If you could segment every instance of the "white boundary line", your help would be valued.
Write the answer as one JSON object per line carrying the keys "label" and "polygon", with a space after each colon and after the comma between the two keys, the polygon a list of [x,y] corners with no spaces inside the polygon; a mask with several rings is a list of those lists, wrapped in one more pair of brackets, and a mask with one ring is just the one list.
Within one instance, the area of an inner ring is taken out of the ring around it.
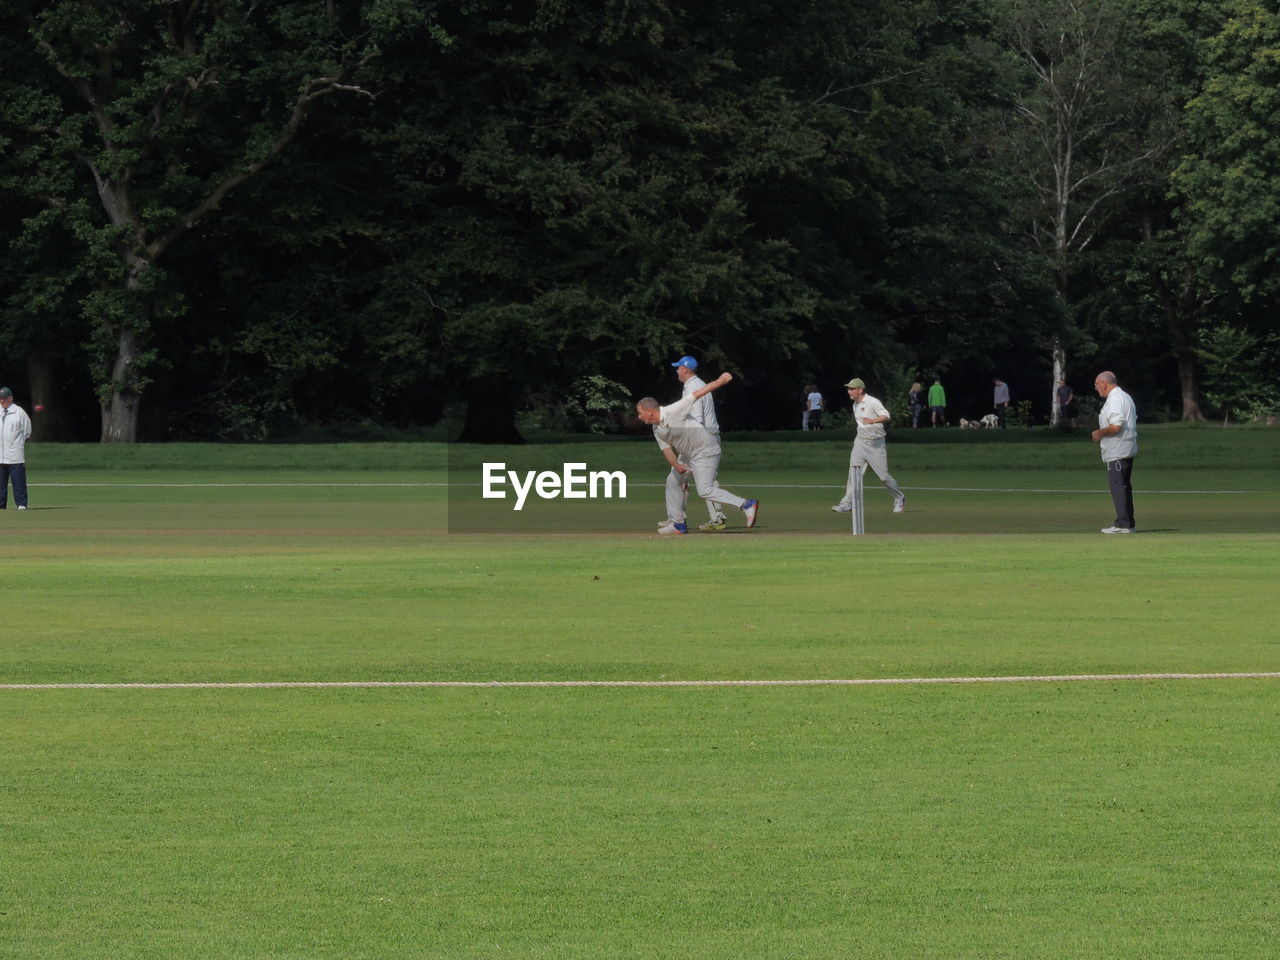
{"label": "white boundary line", "polygon": [[1018,683],[1046,682],[1239,679],[1280,679],[1278,672],[1097,674],[1020,676],[761,680],[738,679],[702,680],[651,680],[475,681],[252,681],[242,682],[0,683],[0,690],[137,690],[237,689],[458,688],[470,689],[517,688],[635,688],[857,686]]}

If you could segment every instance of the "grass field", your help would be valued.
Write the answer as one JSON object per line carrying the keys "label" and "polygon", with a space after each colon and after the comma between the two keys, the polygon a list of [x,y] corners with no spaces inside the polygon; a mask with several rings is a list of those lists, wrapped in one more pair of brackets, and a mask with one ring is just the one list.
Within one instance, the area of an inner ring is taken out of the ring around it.
{"label": "grass field", "polygon": [[[0,958],[1063,958],[1273,958],[1279,941],[1280,680],[1261,678],[888,686],[197,689],[0,689]],[[0,512],[7,557],[0,684],[306,681],[783,680],[1280,671],[1280,433],[1147,427],[1135,480],[1140,536],[1112,539],[1095,532],[1111,519],[1104,474],[1088,441],[1039,432],[894,438],[889,462],[911,499],[900,517],[871,483],[865,538],[828,510],[843,475],[848,443],[836,437],[729,438],[723,482],[765,502],[759,529],[660,539],[662,462],[650,441],[540,445],[541,459],[600,457],[625,466],[636,486],[609,516],[635,522],[625,533],[447,534],[450,499],[480,461],[529,451],[414,446],[31,448],[32,510]]]}

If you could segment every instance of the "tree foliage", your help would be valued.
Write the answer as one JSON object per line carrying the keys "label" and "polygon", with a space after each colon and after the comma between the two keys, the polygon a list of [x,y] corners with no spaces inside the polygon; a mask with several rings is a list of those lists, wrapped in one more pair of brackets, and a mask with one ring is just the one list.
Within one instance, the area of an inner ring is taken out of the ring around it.
{"label": "tree foliage", "polygon": [[729,425],[790,426],[799,383],[813,379],[829,393],[853,374],[885,387],[946,372],[959,408],[988,402],[990,374],[1001,373],[1024,399],[1049,377],[1049,343],[1087,363],[1125,370],[1115,351],[1128,351],[1151,393],[1196,403],[1200,331],[1226,321],[1258,334],[1273,285],[1272,177],[1275,15],[1255,0],[1234,0],[1228,15],[1206,0],[799,0],[795,3],[667,0],[518,0],[317,2],[0,0],[0,298],[0,360],[23,365],[26,388],[43,396],[46,429],[84,436],[95,399],[103,439],[194,437],[249,440],[288,435],[316,422],[351,431],[433,421],[448,403],[467,403],[466,438],[516,440],[516,411],[537,406],[563,423],[602,426],[597,396],[671,390],[669,360],[688,351],[752,387],[725,398]]}

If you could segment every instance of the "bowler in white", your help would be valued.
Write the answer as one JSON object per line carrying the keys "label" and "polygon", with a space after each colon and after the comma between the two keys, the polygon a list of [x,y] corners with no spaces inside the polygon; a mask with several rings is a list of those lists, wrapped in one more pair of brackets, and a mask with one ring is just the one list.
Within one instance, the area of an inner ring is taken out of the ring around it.
{"label": "bowler in white", "polygon": [[894,497],[893,513],[902,513],[905,508],[906,497],[888,472],[885,425],[891,418],[889,412],[879,400],[866,393],[864,380],[855,377],[845,385],[849,397],[853,402],[853,414],[856,426],[856,434],[851,453],[849,472],[845,494],[841,501],[830,509],[838,513],[847,513],[853,510],[853,469],[864,471],[869,466]]}
{"label": "bowler in white", "polygon": [[[755,525],[759,507],[758,500],[741,498],[718,486],[717,476],[721,452],[719,437],[712,434],[692,417],[693,406],[703,397],[731,381],[732,375],[724,372],[719,378],[687,395],[675,403],[663,407],[652,397],[644,397],[636,405],[637,415],[641,422],[652,426],[655,439],[668,463],[677,474],[692,474],[699,498],[742,509],[748,528]],[[687,534],[684,491],[677,485],[668,483],[666,487],[666,503],[669,521],[657,531],[663,534]]]}

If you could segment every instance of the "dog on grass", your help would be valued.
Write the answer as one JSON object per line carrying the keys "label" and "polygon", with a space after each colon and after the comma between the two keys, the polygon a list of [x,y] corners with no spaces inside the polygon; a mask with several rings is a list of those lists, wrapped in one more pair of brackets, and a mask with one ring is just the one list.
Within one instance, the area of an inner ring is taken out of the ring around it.
{"label": "dog on grass", "polygon": [[979,421],[960,418],[959,425],[961,429],[979,429],[982,425]]}
{"label": "dog on grass", "polygon": [[999,420],[996,414],[992,413],[986,415],[979,420],[981,427],[989,429],[995,429],[999,427]]}

